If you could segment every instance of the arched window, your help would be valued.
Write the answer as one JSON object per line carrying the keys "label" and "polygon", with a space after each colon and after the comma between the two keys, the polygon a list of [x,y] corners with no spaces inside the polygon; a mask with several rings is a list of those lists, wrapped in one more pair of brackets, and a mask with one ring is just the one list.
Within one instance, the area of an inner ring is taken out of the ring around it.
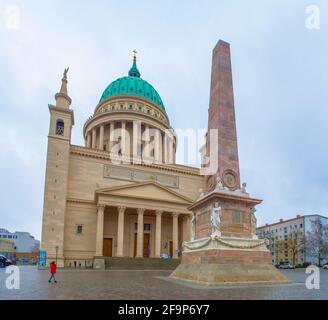
{"label": "arched window", "polygon": [[57,120],[56,127],[56,135],[64,135],[64,121],[60,119],[61,120]]}

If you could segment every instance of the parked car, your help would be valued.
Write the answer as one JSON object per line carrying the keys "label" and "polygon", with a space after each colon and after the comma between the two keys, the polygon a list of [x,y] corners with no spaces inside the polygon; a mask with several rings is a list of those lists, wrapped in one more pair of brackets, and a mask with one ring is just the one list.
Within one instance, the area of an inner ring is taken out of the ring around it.
{"label": "parked car", "polygon": [[12,265],[12,261],[6,258],[5,256],[1,255],[0,256],[0,268],[3,267],[8,267],[6,266]]}
{"label": "parked car", "polygon": [[324,264],[322,268],[324,269],[328,269],[328,264],[325,264],[325,266]]}
{"label": "parked car", "polygon": [[306,268],[312,264],[309,262],[304,262],[303,264],[303,268]]}
{"label": "parked car", "polygon": [[295,266],[289,263],[283,263],[279,265],[278,268],[281,269],[295,269]]}

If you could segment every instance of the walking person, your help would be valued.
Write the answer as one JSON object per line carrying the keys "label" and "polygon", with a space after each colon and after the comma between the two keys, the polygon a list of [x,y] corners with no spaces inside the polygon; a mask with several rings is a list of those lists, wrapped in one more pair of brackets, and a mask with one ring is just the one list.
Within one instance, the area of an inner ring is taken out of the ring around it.
{"label": "walking person", "polygon": [[55,278],[55,276],[57,269],[57,267],[55,261],[52,261],[50,264],[50,271],[51,275],[48,281],[50,284],[53,278],[54,279],[54,283],[58,283],[57,282]]}

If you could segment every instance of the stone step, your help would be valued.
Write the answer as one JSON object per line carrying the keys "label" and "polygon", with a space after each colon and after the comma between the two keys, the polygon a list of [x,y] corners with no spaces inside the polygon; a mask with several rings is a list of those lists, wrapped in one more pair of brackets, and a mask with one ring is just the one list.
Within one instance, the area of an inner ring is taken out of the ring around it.
{"label": "stone step", "polygon": [[109,258],[105,258],[105,263],[106,269],[144,269],[173,270],[177,268],[180,263],[180,259],[170,259],[148,258],[124,258],[113,257]]}

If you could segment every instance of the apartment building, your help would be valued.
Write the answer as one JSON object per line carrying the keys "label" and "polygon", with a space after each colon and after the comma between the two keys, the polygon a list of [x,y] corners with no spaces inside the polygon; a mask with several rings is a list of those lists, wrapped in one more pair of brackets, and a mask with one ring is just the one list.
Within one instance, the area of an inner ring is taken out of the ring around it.
{"label": "apartment building", "polygon": [[[317,263],[318,259],[313,253],[307,240],[309,233],[311,233],[313,228],[313,221],[319,219],[322,224],[328,226],[328,218],[321,215],[297,215],[296,217],[287,220],[281,219],[277,222],[272,224],[267,224],[258,228],[257,229],[257,234],[259,238],[267,238],[269,241],[269,247],[272,257],[272,263],[276,265],[286,262],[297,265],[301,265],[304,263]],[[323,264],[328,262],[328,256],[321,256],[321,263]]]}

